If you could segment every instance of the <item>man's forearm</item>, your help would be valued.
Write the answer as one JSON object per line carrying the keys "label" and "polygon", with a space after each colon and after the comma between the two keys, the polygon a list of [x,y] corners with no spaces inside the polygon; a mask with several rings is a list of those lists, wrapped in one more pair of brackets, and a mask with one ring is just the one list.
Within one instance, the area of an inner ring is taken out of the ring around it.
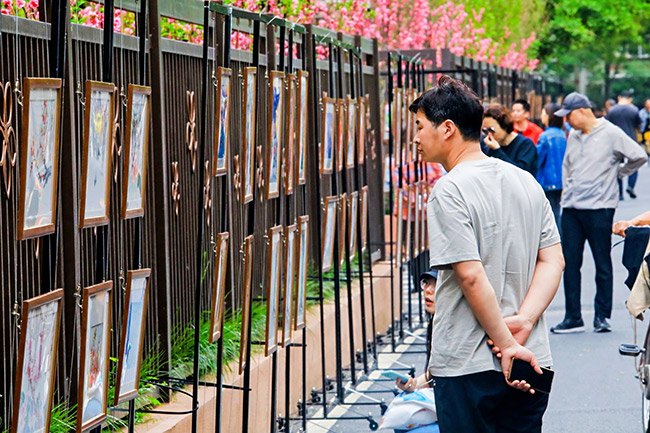
{"label": "man's forearm", "polygon": [[564,262],[560,243],[550,247],[540,250],[532,281],[527,294],[519,310],[518,314],[522,316],[532,324],[535,324],[552,301],[558,289],[564,267]]}

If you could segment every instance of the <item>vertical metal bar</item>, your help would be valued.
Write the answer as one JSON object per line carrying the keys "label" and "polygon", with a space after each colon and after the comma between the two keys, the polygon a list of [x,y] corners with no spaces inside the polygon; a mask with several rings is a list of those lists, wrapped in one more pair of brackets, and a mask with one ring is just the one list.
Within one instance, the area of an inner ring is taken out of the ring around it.
{"label": "vertical metal bar", "polygon": [[[203,190],[206,174],[205,170],[199,169],[201,181],[198,186],[197,194],[200,198],[197,202],[198,225],[196,239],[195,287],[194,296],[194,356],[192,393],[193,397],[192,416],[192,433],[196,433],[198,426],[198,411],[199,365],[200,326],[201,312],[202,260],[202,243],[204,232],[204,223]],[[209,1],[204,1],[204,35],[202,65],[202,99],[201,106],[203,112],[207,112],[208,98],[209,63],[210,17]],[[199,167],[203,167],[203,162],[205,158],[207,116],[201,116],[199,151]]]}
{"label": "vertical metal bar", "polygon": [[[302,344],[303,342],[302,351],[302,405],[301,409],[302,425],[302,429],[305,433],[307,428],[306,423],[306,361],[307,341],[306,327],[303,327],[302,332]],[[308,67],[306,59],[308,35],[303,32],[301,40],[301,66],[303,70],[307,70]],[[306,212],[307,207],[306,192],[307,188],[306,186],[302,188],[302,194],[303,212]],[[313,127],[316,128],[316,123],[312,123]],[[316,102],[314,105],[317,109],[318,105]],[[320,195],[317,195],[318,202]],[[321,332],[323,327],[321,325]]]}
{"label": "vertical metal bar", "polygon": [[[399,268],[399,308],[400,312],[399,317],[400,340],[404,337],[403,326],[403,313],[404,315],[403,306],[404,292],[403,285],[403,263]],[[400,196],[396,199],[403,201],[402,195],[403,193],[403,165],[398,166],[398,181]],[[402,55],[399,55],[397,65],[397,87],[402,89]],[[398,224],[404,225],[402,219],[402,215],[398,215],[397,218]],[[401,137],[401,128],[395,132],[400,138],[400,143],[402,142]],[[399,119],[401,117],[401,113],[396,113]],[[406,234],[404,229],[402,229],[404,238]],[[397,248],[402,248],[402,245],[398,245]],[[396,150],[401,152],[401,148]],[[401,155],[398,160],[402,160]]]}
{"label": "vertical metal bar", "polygon": [[[146,82],[146,51],[147,31],[147,0],[141,0],[141,8],[139,16],[139,25],[138,29],[139,43],[139,55],[138,59],[139,71],[139,83],[144,86]],[[122,47],[120,48],[123,50],[126,48]]]}
{"label": "vertical metal bar", "polygon": [[[388,79],[387,84],[388,118],[389,136],[388,145],[389,167],[389,214],[390,248],[389,252],[390,274],[390,293],[391,315],[391,349],[394,353],[396,349],[395,334],[396,329],[395,316],[394,283],[394,247],[400,248],[400,245],[395,246],[393,216],[393,209],[394,205],[393,201],[394,189],[393,170],[394,146],[393,115],[392,111],[393,93],[393,76],[391,68],[392,59],[391,58],[391,52],[388,52],[387,59],[387,69]],[[399,216],[398,214],[397,219],[399,225]],[[402,197],[397,197],[398,201]],[[380,134],[384,134],[382,130]],[[399,291],[401,294],[401,287]]]}

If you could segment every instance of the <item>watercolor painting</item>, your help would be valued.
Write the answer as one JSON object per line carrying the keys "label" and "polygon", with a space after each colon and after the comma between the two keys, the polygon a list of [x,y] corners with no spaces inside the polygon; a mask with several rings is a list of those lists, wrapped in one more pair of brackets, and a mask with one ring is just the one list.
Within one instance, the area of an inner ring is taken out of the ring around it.
{"label": "watercolor painting", "polygon": [[298,269],[296,293],[294,305],[294,330],[299,330],[305,327],[305,315],[306,289],[307,278],[308,256],[309,226],[309,215],[298,217]]}
{"label": "watercolor painting", "polygon": [[324,97],[323,102],[324,106],[323,119],[323,125],[324,129],[322,138],[323,140],[323,144],[321,152],[321,157],[320,168],[321,174],[332,173],[333,169],[333,149],[335,142],[334,130],[336,114],[335,100],[330,98]]}
{"label": "watercolor painting", "polygon": [[360,97],[358,101],[359,106],[358,113],[359,113],[358,120],[358,148],[357,152],[359,164],[364,164],[365,162],[366,131],[368,115],[367,109],[368,107],[367,101],[369,100],[369,94],[364,97]]}
{"label": "watercolor painting", "polygon": [[286,103],[287,118],[286,125],[286,139],[284,167],[285,167],[284,178],[285,194],[289,195],[293,193],[295,178],[295,164],[294,160],[296,149],[296,126],[299,114],[297,110],[298,105],[297,96],[297,78],[295,74],[288,74],[288,95]]}
{"label": "watercolor painting", "polygon": [[354,168],[355,159],[355,155],[357,116],[357,106],[356,101],[348,97],[347,103],[346,142],[347,144],[345,148],[345,168]]}
{"label": "watercolor painting", "polygon": [[322,271],[324,272],[328,271],[332,268],[333,262],[334,236],[336,221],[336,217],[337,213],[336,210],[338,203],[338,197],[334,196],[330,196],[325,199],[325,214],[323,219],[322,244]]}
{"label": "watercolor painting", "polygon": [[118,404],[135,398],[138,394],[140,374],[140,365],[142,357],[144,331],[146,324],[146,312],[148,296],[149,279],[151,274],[150,268],[134,271],[127,271],[127,288],[125,302],[126,307],[123,316],[120,349],[120,356],[118,360],[118,372],[114,404]]}
{"label": "watercolor painting", "polygon": [[297,177],[297,184],[302,185],[306,183],[305,168],[306,148],[307,144],[308,124],[307,116],[308,92],[308,72],[300,70],[298,73],[299,95],[298,108],[298,140],[297,163],[297,167],[296,171]]}
{"label": "watercolor painting", "polygon": [[20,349],[16,375],[17,379],[14,397],[14,411],[11,431],[19,433],[48,433],[50,424],[52,399],[54,388],[54,377],[56,369],[59,331],[63,290],[59,289],[23,302],[22,329],[20,337]]}
{"label": "watercolor painting", "polygon": [[232,70],[227,68],[218,67],[217,84],[218,94],[216,100],[216,122],[215,131],[216,135],[215,144],[215,153],[216,161],[213,165],[213,175],[216,176],[227,174],[227,158],[229,153],[230,141],[230,112],[231,82]]}
{"label": "watercolor painting", "polygon": [[283,316],[282,337],[281,341],[282,347],[286,347],[287,344],[291,342],[292,308],[292,302],[295,284],[296,280],[295,275],[295,255],[296,257],[295,243],[297,228],[296,223],[285,228],[285,240],[284,271],[283,304]]}
{"label": "watercolor painting", "polygon": [[253,200],[253,190],[254,186],[253,181],[255,144],[256,98],[256,68],[252,67],[245,68],[244,79],[244,97],[243,132],[244,130],[242,157],[243,164],[242,177],[242,203],[247,203]]}
{"label": "watercolor painting", "polygon": [[337,170],[340,171],[343,169],[345,161],[344,158],[345,141],[346,123],[346,101],[343,99],[339,99],[337,103],[337,117],[338,121],[337,126]]}
{"label": "watercolor painting", "polygon": [[266,284],[267,304],[266,337],[265,356],[272,354],[277,348],[278,314],[279,294],[282,274],[281,269],[282,237],[282,226],[275,226],[269,230],[269,241]]}
{"label": "watercolor painting", "polygon": [[266,199],[276,198],[279,195],[281,154],[283,138],[284,120],[284,72],[272,71],[270,75],[271,84],[270,91],[269,121],[268,130],[268,142],[266,156]]}
{"label": "watercolor painting", "polygon": [[150,111],[150,103],[151,87],[129,85],[129,91],[127,111],[127,127],[123,181],[123,192],[122,215],[123,219],[134,217],[143,216],[144,212],[145,193],[148,146]]}
{"label": "watercolor painting", "polygon": [[22,135],[20,158],[21,178],[18,236],[20,240],[55,232],[57,174],[59,145],[60,94],[61,80],[41,79],[33,79],[25,78],[24,83],[24,122],[28,126]]}
{"label": "watercolor painting", "polygon": [[218,234],[216,244],[216,254],[215,271],[213,283],[213,289],[212,308],[211,321],[210,342],[214,343],[221,337],[221,326],[223,318],[223,305],[227,267],[229,239],[229,233],[225,232]]}

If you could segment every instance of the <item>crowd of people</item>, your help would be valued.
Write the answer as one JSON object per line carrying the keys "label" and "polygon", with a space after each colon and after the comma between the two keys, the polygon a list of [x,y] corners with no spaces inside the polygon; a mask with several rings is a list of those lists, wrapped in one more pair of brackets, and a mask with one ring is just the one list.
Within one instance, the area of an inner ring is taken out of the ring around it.
{"label": "crowd of people", "polygon": [[585,241],[590,246],[596,265],[596,292],[593,325],[595,332],[610,332],[613,282],[610,252],[612,233],[624,235],[627,227],[650,221],[646,213],[631,221],[614,222],[614,211],[622,197],[623,179],[628,177],[626,192],[633,199],[637,170],[648,160],[644,146],[650,138],[650,100],[639,111],[629,93],[622,93],[601,117],[587,97],[574,91],[561,104],[547,103],[541,113],[541,126],[530,120],[530,107],[526,100],[515,100],[510,109],[501,105],[484,106],[475,94],[461,82],[442,75],[437,86],[423,93],[409,108],[416,116],[417,131],[415,142],[423,162],[440,164],[444,170],[429,194],[427,208],[431,269],[421,277],[427,312],[431,314],[427,363],[424,375],[397,384],[404,392],[414,392],[420,387],[433,387],[440,432],[541,432],[542,418],[548,403],[548,394],[536,391],[528,382],[508,377],[513,358],[527,362],[540,375],[542,367],[552,368],[548,329],[543,314],[552,301],[564,276],[565,318],[549,330],[559,334],[585,331],[581,308],[581,268]]}

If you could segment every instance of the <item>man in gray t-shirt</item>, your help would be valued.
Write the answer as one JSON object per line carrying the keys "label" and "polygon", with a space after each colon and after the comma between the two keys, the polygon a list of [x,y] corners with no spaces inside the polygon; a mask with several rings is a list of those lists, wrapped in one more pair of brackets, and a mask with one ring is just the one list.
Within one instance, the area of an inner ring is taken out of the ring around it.
{"label": "man in gray t-shirt", "polygon": [[[489,432],[505,430],[513,432],[540,432],[542,417],[548,403],[548,395],[533,392],[525,382],[507,382],[504,378],[514,357],[529,362],[540,374],[539,365],[550,366],[552,361],[543,313],[550,303],[558,288],[564,263],[560,245],[560,239],[551,208],[541,188],[530,174],[510,164],[486,156],[481,152],[479,140],[483,111],[477,96],[459,81],[443,76],[436,87],[426,92],[411,105],[410,110],[416,113],[418,129],[415,141],[424,161],[441,163],[449,173],[434,186],[428,205],[430,265],[440,270],[435,298],[436,312],[429,368],[435,379],[434,389],[441,432]],[[487,342],[488,338],[494,342],[496,357]]]}

